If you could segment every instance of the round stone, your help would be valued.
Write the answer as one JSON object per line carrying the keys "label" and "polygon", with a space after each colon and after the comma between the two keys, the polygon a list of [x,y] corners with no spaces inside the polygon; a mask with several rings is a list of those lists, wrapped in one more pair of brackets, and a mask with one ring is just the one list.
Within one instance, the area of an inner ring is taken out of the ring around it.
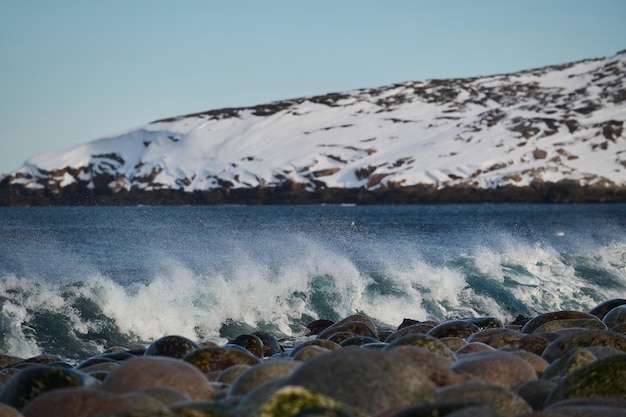
{"label": "round stone", "polygon": [[577,347],[604,346],[614,348],[626,352],[626,337],[610,331],[596,330],[589,330],[575,333],[563,336],[557,339],[548,345],[542,354],[543,358],[550,362],[554,361],[570,350]]}
{"label": "round stone", "polygon": [[232,384],[228,393],[229,396],[245,395],[261,384],[273,379],[289,376],[295,370],[300,366],[300,362],[289,361],[285,360],[276,360],[267,362],[251,367],[240,375],[237,378]]}
{"label": "round stone", "polygon": [[0,403],[0,417],[24,417],[23,414],[14,408],[4,404]]}
{"label": "round stone", "polygon": [[194,365],[203,372],[220,371],[237,364],[243,364],[254,365],[262,362],[261,359],[242,348],[238,348],[227,346],[223,347],[210,347],[198,349],[187,354],[182,360]]}
{"label": "round stone", "polygon": [[552,320],[545,323],[538,327],[534,332],[552,332],[570,329],[607,330],[607,325],[598,319],[596,318],[591,319],[587,318],[580,319],[566,319]]}
{"label": "round stone", "polygon": [[318,355],[322,353],[329,352],[330,350],[321,346],[315,345],[310,345],[302,348],[297,351],[292,357],[294,361],[305,361],[310,359],[313,357]]}
{"label": "round stone", "polygon": [[547,404],[551,404],[562,400],[573,398],[592,397],[605,397],[626,398],[626,354],[610,356],[596,361],[575,371],[563,379],[553,390],[547,400]]}
{"label": "round stone", "polygon": [[102,414],[116,411],[127,410],[133,406],[130,402],[114,394],[105,391],[81,388],[64,388],[47,392],[30,401],[23,410],[24,417],[80,417],[95,414]]}
{"label": "round stone", "polygon": [[388,350],[397,346],[406,345],[414,346],[422,348],[452,360],[456,358],[455,354],[442,342],[438,339],[432,336],[425,334],[408,334],[397,339],[387,345],[383,350]]}
{"label": "round stone", "polygon": [[233,365],[228,368],[224,370],[219,372],[215,379],[216,382],[231,384],[235,381],[237,377],[247,370],[250,369],[251,365],[243,364]]}
{"label": "round stone", "polygon": [[613,328],[616,325],[626,323],[626,304],[622,305],[616,307],[612,309],[606,314],[602,320],[609,328]]}
{"label": "round stone", "polygon": [[229,343],[236,345],[241,346],[254,355],[258,357],[263,358],[265,353],[264,345],[261,339],[257,336],[250,334],[244,334],[238,336],[233,340]]}
{"label": "round stone", "polygon": [[146,350],[144,354],[146,356],[164,356],[176,358],[182,358],[188,353],[199,348],[199,345],[186,337],[175,335],[169,335],[160,338],[151,343]]}
{"label": "round stone", "polygon": [[597,317],[591,314],[577,311],[556,311],[542,314],[528,321],[521,329],[522,333],[532,333],[538,328],[542,325],[548,322],[553,320],[574,319],[597,319]]}
{"label": "round stone", "polygon": [[102,389],[118,394],[143,390],[147,388],[161,386],[173,388],[193,399],[211,399],[214,394],[210,383],[201,371],[191,364],[179,359],[157,356],[149,356],[130,359],[122,363],[119,367],[112,371],[102,384]]}
{"label": "round stone", "polygon": [[626,299],[612,299],[604,302],[591,309],[589,313],[597,317],[602,320],[607,313],[614,308],[621,305],[626,305]]}
{"label": "round stone", "polygon": [[506,416],[516,416],[531,412],[532,408],[523,398],[509,390],[502,387],[488,384],[481,382],[469,382],[445,387],[438,389],[436,398],[437,402],[471,402],[492,407]]}
{"label": "round stone", "polygon": [[326,395],[367,415],[376,415],[393,408],[431,402],[435,396],[435,387],[421,368],[410,361],[387,352],[353,347],[347,347],[317,356],[304,363],[287,378],[285,385],[299,385],[314,392]]}
{"label": "round stone", "polygon": [[503,328],[487,328],[471,335],[467,338],[467,342],[479,342],[484,343],[494,348],[509,347],[519,347],[519,341],[525,334],[515,330]]}
{"label": "round stone", "polygon": [[331,339],[333,335],[339,334],[343,333],[343,334],[367,336],[373,338],[378,339],[378,335],[375,330],[372,330],[370,326],[366,323],[359,321],[351,321],[347,322],[339,322],[325,329],[317,335],[317,338],[322,339]]}
{"label": "round stone", "polygon": [[412,325],[403,327],[387,336],[385,339],[385,342],[389,343],[400,337],[410,334],[425,334],[429,331],[434,327],[432,324],[424,323],[418,323]]}
{"label": "round stone", "polygon": [[312,345],[319,346],[328,350],[336,350],[341,348],[341,345],[335,342],[324,339],[313,339],[306,341],[299,344],[295,347],[289,352],[289,356],[293,357],[298,354],[299,350],[300,350]]}
{"label": "round stone", "polygon": [[34,398],[46,392],[61,388],[78,387],[96,387],[101,383],[98,380],[80,371],[46,365],[35,365],[17,372],[5,385],[0,393],[0,402],[11,406],[20,410],[23,406]]}
{"label": "round stone", "polygon": [[276,337],[270,333],[265,331],[256,331],[251,333],[251,335],[255,336],[261,339],[263,346],[264,350],[263,357],[270,357],[278,354],[282,352],[283,350],[280,345]]}
{"label": "round stone", "polygon": [[313,336],[314,335],[318,335],[320,332],[334,324],[334,322],[330,320],[323,319],[319,319],[312,322],[307,325],[307,329],[309,330],[309,334]]}
{"label": "round stone", "polygon": [[451,359],[434,353],[425,349],[414,346],[406,345],[401,345],[389,349],[388,352],[392,354],[401,356],[410,360],[420,367],[429,380],[437,387],[439,387],[461,383],[477,379],[470,375],[463,374],[453,371],[450,367]]}
{"label": "round stone", "polygon": [[286,386],[273,393],[269,398],[261,407],[258,413],[258,417],[290,417],[300,415],[300,412],[308,409],[325,407],[328,408],[341,409],[345,407],[338,401],[322,393],[311,391],[301,386]]}
{"label": "round stone", "polygon": [[596,361],[597,359],[590,351],[584,348],[578,348],[578,347],[570,350],[562,356],[555,360],[547,367],[541,378],[548,379],[559,376],[566,376],[572,373],[576,370]]}
{"label": "round stone", "polygon": [[459,349],[454,353],[459,357],[462,355],[474,354],[475,353],[493,351],[494,348],[484,343],[478,342],[470,342]]}
{"label": "round stone", "polygon": [[490,351],[465,355],[452,363],[451,369],[458,372],[472,375],[490,384],[499,386],[505,388],[511,388],[520,383],[537,379],[537,375],[533,367],[527,362],[521,358],[509,352],[494,350]]}
{"label": "round stone", "polygon": [[465,339],[471,335],[480,331],[481,330],[477,325],[465,320],[450,320],[439,324],[429,331],[427,334],[436,338],[451,337],[457,337]]}

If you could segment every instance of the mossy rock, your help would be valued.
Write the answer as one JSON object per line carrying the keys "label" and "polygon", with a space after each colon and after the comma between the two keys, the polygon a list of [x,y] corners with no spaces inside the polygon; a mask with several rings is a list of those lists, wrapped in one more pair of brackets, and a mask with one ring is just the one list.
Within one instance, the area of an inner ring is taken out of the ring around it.
{"label": "mossy rock", "polygon": [[254,365],[262,362],[262,360],[256,356],[242,348],[238,348],[227,346],[225,347],[210,347],[198,349],[189,353],[183,357],[184,361],[192,364],[203,372],[218,371],[224,370],[233,365],[238,364],[243,364]]}
{"label": "mossy rock", "polygon": [[335,323],[318,333],[317,338],[322,339],[328,339],[332,334],[340,332],[349,332],[355,335],[369,336],[374,338],[379,339],[376,326],[370,318],[361,314],[356,314],[347,317],[336,323]]}
{"label": "mossy rock", "polygon": [[473,334],[467,338],[467,343],[476,342],[484,343],[494,348],[507,347],[518,347],[520,339],[525,335],[517,330],[502,328],[489,328]]}
{"label": "mossy rock", "polygon": [[459,337],[465,339],[481,330],[477,325],[468,321],[458,319],[460,320],[451,320],[440,323],[428,332],[427,334],[435,338],[452,337]]}
{"label": "mossy rock", "polygon": [[[377,332],[372,330],[366,323],[356,321],[352,322],[338,323],[329,327],[318,334],[317,338],[322,339],[336,340],[337,338],[333,339],[333,336],[339,334],[348,334],[351,336],[355,335],[368,336],[377,339],[379,338]],[[345,336],[342,340],[346,338]]]}
{"label": "mossy rock", "polygon": [[260,338],[263,344],[264,350],[264,357],[270,357],[277,354],[281,353],[283,350],[280,345],[276,337],[270,333],[265,331],[256,331],[251,333],[251,335],[255,336]]}
{"label": "mossy rock", "polygon": [[566,319],[552,320],[545,323],[538,327],[535,331],[538,332],[552,332],[560,330],[576,328],[592,330],[608,330],[607,325],[598,319],[594,318],[592,319],[585,318],[581,319]]}
{"label": "mossy rock", "polygon": [[395,331],[385,338],[385,342],[389,343],[403,336],[410,334],[425,334],[429,331],[435,327],[431,324],[427,323],[417,323],[408,326],[402,327]]}
{"label": "mossy rock", "polygon": [[100,381],[86,374],[76,370],[56,367],[45,365],[37,365],[22,370],[15,375],[4,385],[0,394],[0,402],[7,404],[17,409],[21,409],[26,403],[41,394],[58,388],[81,387],[96,387],[100,385]]}
{"label": "mossy rock", "polygon": [[336,350],[341,348],[341,344],[325,339],[312,339],[301,343],[296,346],[289,352],[289,356],[293,357],[297,354],[299,350],[312,345],[319,346],[329,350]]}
{"label": "mossy rock", "polygon": [[555,360],[574,348],[579,347],[604,346],[614,348],[626,352],[626,337],[610,331],[595,330],[578,332],[560,337],[548,345],[542,354],[543,358],[550,362]]}
{"label": "mossy rock", "polygon": [[183,358],[186,354],[199,348],[199,345],[193,341],[185,337],[176,335],[169,335],[160,338],[151,343],[145,351],[144,356],[164,356],[176,358]]}
{"label": "mossy rock", "polygon": [[561,400],[583,397],[605,397],[626,398],[626,354],[621,354],[600,359],[577,370],[562,380],[554,389],[548,397],[546,404],[551,404]]}
{"label": "mossy rock", "polygon": [[298,350],[294,355],[290,356],[294,361],[298,361],[303,362],[308,360],[315,356],[323,353],[330,352],[330,350],[321,346],[315,345],[308,345]]}
{"label": "mossy rock", "polygon": [[538,316],[532,319],[525,323],[521,330],[522,333],[532,333],[541,326],[546,323],[550,321],[556,320],[577,319],[597,319],[597,317],[592,314],[576,311],[570,311],[566,310],[564,311],[558,311],[545,313]]}
{"label": "mossy rock", "polygon": [[244,334],[238,336],[229,343],[230,344],[241,346],[254,355],[260,358],[264,358],[265,351],[263,341],[257,336],[250,334]]}
{"label": "mossy rock", "polygon": [[260,408],[258,412],[258,417],[293,417],[309,409],[321,408],[321,407],[348,411],[346,406],[339,402],[323,394],[313,392],[303,387],[297,386],[285,386],[275,392]]}
{"label": "mossy rock", "polygon": [[596,361],[597,359],[590,351],[584,348],[574,348],[567,352],[566,354],[552,362],[546,369],[542,375],[542,379],[548,379],[559,376],[566,376],[587,365]]}
{"label": "mossy rock", "polygon": [[174,416],[179,417],[230,417],[234,416],[233,407],[230,405],[214,401],[187,401],[189,402],[184,402],[173,404],[168,407],[168,411]]}
{"label": "mossy rock", "polygon": [[440,340],[432,336],[425,334],[408,334],[397,339],[388,344],[383,350],[390,350],[397,346],[407,345],[414,346],[425,349],[439,355],[452,360],[456,359],[455,354]]}

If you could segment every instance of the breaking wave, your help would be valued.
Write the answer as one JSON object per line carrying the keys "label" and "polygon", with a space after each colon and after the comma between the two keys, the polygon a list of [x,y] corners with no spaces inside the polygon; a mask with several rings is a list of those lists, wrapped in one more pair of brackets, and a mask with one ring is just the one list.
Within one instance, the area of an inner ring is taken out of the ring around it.
{"label": "breaking wave", "polygon": [[[46,352],[77,359],[94,354],[112,346],[140,347],[165,334],[180,334],[196,340],[222,340],[253,329],[264,329],[285,337],[305,334],[306,323],[318,318],[337,320],[355,312],[365,313],[382,325],[396,327],[404,318],[442,320],[461,317],[492,316],[509,322],[518,314],[530,315],[561,309],[587,310],[606,299],[623,297],[626,290],[626,243],[617,241],[601,245],[585,245],[584,250],[563,251],[557,244],[521,239],[504,234],[492,236],[482,244],[474,242],[461,252],[425,251],[417,244],[362,238],[357,247],[333,245],[303,233],[290,233],[277,236],[264,235],[228,248],[228,257],[221,253],[220,263],[191,261],[192,255],[181,257],[159,253],[150,262],[154,264],[147,279],[121,281],[93,268],[77,267],[75,275],[66,277],[62,284],[48,282],[37,275],[5,273],[0,279],[0,351],[24,357]],[[197,253],[193,258],[209,256]]]}

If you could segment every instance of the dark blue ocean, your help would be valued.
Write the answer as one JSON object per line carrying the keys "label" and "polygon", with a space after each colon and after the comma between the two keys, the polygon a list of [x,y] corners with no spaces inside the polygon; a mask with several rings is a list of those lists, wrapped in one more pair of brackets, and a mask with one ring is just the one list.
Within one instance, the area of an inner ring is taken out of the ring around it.
{"label": "dark blue ocean", "polygon": [[166,334],[180,334],[196,340],[221,340],[254,329],[270,330],[280,337],[303,336],[306,324],[315,318],[339,319],[358,311],[367,314],[380,324],[396,328],[404,318],[442,320],[463,317],[491,316],[510,322],[519,314],[529,316],[553,310],[571,309],[584,311],[605,300],[626,297],[626,204],[608,205],[478,205],[422,206],[259,206],[0,208],[0,353],[29,357],[41,353],[59,354],[67,358],[86,357],[112,346],[138,347]]}

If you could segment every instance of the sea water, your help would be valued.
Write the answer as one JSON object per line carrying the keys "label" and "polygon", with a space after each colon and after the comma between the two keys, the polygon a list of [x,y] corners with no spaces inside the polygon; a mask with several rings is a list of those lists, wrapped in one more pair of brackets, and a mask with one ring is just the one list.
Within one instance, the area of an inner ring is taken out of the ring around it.
{"label": "sea water", "polygon": [[84,207],[0,208],[0,353],[27,357],[46,352],[69,358],[86,357],[112,346],[138,347],[167,334],[179,334],[195,340],[225,341],[230,337],[256,329],[267,330],[282,338],[305,335],[308,322],[320,318],[336,320],[357,312],[367,314],[382,326],[397,327],[404,318],[439,321],[467,317],[494,317],[509,323],[519,314],[530,316],[554,310],[586,310],[609,298],[626,298],[626,204],[599,205],[440,205],[400,206],[280,206]]}

